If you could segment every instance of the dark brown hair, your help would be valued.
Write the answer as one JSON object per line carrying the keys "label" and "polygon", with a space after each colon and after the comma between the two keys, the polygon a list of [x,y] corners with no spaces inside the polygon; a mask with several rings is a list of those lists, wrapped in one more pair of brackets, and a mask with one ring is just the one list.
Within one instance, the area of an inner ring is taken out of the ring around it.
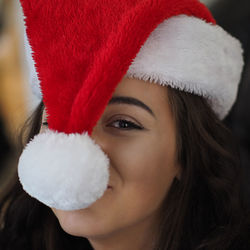
{"label": "dark brown hair", "polygon": [[[241,174],[238,155],[230,132],[216,116],[212,111],[206,101],[201,97],[177,90],[168,88],[169,101],[177,128],[177,137],[178,159],[182,168],[181,178],[174,180],[161,209],[162,218],[160,228],[159,238],[154,250],[229,250],[249,249],[248,236],[249,232],[248,211],[243,202],[240,188],[241,180]],[[87,239],[69,235],[63,231],[51,209],[31,197],[23,191],[16,174],[10,191],[0,198],[2,217],[0,233],[0,250],[45,250],[92,249]],[[27,142],[39,132],[43,107],[42,102],[26,125],[29,130]]]}

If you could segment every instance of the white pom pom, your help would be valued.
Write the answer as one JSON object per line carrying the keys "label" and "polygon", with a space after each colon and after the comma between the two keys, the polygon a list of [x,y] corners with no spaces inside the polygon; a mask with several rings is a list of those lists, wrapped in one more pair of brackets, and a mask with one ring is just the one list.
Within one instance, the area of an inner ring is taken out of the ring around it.
{"label": "white pom pom", "polygon": [[63,210],[73,210],[85,208],[89,206],[103,195],[107,187],[109,178],[109,159],[97,144],[89,137],[87,133],[81,134],[69,134],[59,133],[49,130],[37,135],[33,140],[28,143],[20,157],[18,167],[18,171],[19,179],[25,191],[30,195],[48,206]]}

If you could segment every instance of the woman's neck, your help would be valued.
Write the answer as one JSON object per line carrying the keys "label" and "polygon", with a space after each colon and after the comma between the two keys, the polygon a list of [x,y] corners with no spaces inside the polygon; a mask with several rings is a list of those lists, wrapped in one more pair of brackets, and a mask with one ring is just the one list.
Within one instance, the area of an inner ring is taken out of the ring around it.
{"label": "woman's neck", "polygon": [[145,220],[140,222],[135,225],[125,228],[119,230],[112,233],[108,235],[95,237],[88,237],[88,239],[94,249],[95,250],[149,250],[153,250],[153,249],[157,236],[159,222],[155,223],[155,218],[148,218]]}

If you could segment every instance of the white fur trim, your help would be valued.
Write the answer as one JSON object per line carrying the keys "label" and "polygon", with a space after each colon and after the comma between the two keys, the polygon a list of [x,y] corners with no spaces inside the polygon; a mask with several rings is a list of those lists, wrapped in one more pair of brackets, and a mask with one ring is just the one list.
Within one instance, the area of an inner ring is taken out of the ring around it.
{"label": "white fur trim", "polygon": [[152,32],[132,63],[126,75],[127,77],[134,78],[170,86],[182,90],[200,95],[206,97],[216,114],[223,119],[228,112],[235,101],[243,67],[243,52],[240,42],[217,25],[212,25],[198,18],[181,15],[166,20],[162,23]]}
{"label": "white fur trim", "polygon": [[109,159],[97,144],[89,137],[87,133],[81,134],[69,134],[59,133],[49,130],[37,135],[32,141],[28,143],[19,160],[18,171],[19,178],[24,190],[33,197],[37,199],[48,206],[63,210],[73,210],[85,208],[89,206],[103,195],[107,187],[109,178]]}

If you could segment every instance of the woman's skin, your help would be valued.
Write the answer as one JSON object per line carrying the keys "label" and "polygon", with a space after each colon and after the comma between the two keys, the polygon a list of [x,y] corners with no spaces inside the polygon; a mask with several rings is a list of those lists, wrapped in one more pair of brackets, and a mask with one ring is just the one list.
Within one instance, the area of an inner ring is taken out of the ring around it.
{"label": "woman's skin", "polygon": [[[64,211],[52,208],[52,209],[64,231],[72,235],[86,237],[95,250],[148,250],[152,249],[159,224],[159,209],[175,177],[179,178],[180,168],[176,159],[176,131],[168,100],[166,87],[136,79],[123,78],[113,94],[112,99],[94,128],[91,136],[101,147],[104,152],[110,157],[110,177],[109,184],[113,187],[106,190],[103,196],[89,207],[84,209],[73,211]],[[137,105],[124,103],[125,99],[118,101],[117,97],[124,97],[135,98],[149,107],[153,113]],[[42,125],[41,132],[47,127]],[[45,120],[45,112],[42,119]]]}

